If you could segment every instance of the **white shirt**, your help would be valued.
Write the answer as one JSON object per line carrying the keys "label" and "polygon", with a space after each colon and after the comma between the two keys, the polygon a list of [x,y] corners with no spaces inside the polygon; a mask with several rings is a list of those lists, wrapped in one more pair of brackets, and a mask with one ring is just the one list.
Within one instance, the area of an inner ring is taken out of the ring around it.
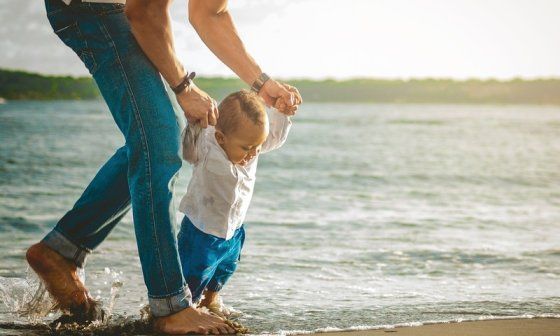
{"label": "white shirt", "polygon": [[[232,237],[236,229],[242,225],[252,197],[256,175],[256,171],[259,155],[257,155],[243,166],[231,162],[224,151],[215,139],[215,128],[210,126],[196,134],[195,128],[189,126],[182,132],[182,152],[183,158],[194,165],[193,172],[186,194],[180,202],[179,210],[185,214],[198,229],[204,232],[227,240]],[[276,111],[269,111],[269,134],[262,146],[260,154],[279,148],[285,142],[291,126],[290,118]]]}

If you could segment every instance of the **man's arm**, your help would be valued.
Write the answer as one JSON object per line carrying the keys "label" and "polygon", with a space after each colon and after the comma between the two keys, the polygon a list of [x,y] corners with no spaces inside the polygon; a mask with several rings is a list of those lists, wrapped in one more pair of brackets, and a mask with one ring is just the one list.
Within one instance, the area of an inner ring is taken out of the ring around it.
{"label": "man's arm", "polygon": [[[227,8],[227,0],[189,0],[189,20],[207,47],[225,64],[230,68],[246,83],[250,86],[259,77],[262,72],[259,66],[247,51],[238,33],[231,16]],[[282,84],[272,80],[268,80],[260,90],[259,94],[265,101],[267,105],[274,106],[278,98],[282,98],[285,103],[286,108],[285,112],[292,114],[297,110],[297,106],[301,101],[301,96],[297,93],[286,89]]]}
{"label": "man's arm", "polygon": [[126,5],[125,12],[131,26],[132,32],[142,48],[144,52],[153,63],[171,87],[178,85],[186,74],[185,70],[175,55],[173,38],[170,17],[168,12],[171,1],[167,0],[129,0]]}
{"label": "man's arm", "polygon": [[[171,21],[168,10],[172,0],[127,0],[125,12],[131,26],[132,32],[143,51],[169,84],[173,88],[181,82],[187,73],[176,56],[174,48]],[[198,123],[205,128],[208,123],[215,126],[217,115],[217,107],[214,100],[207,94],[194,85],[177,94],[177,99],[186,116],[190,123]]]}
{"label": "man's arm", "polygon": [[211,51],[225,64],[231,68],[243,81],[249,85],[253,83],[262,72],[260,68],[254,60],[249,54],[239,36],[231,16],[227,8],[227,0],[190,0],[188,9],[189,21],[196,30],[198,34]]}

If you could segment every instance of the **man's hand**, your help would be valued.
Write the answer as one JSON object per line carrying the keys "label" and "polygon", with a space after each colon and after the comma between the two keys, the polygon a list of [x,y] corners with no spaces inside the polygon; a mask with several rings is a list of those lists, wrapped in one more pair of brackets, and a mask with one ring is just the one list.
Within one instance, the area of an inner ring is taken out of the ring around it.
{"label": "man's hand", "polygon": [[187,89],[176,95],[179,104],[183,111],[185,116],[190,124],[195,125],[199,125],[203,128],[205,128],[209,125],[215,126],[219,115],[217,104],[215,100],[213,99],[205,92],[192,83]]}
{"label": "man's hand", "polygon": [[284,83],[280,83],[271,79],[266,81],[259,94],[268,106],[272,106],[282,113],[288,115],[294,115],[302,102],[302,98],[297,88]]}

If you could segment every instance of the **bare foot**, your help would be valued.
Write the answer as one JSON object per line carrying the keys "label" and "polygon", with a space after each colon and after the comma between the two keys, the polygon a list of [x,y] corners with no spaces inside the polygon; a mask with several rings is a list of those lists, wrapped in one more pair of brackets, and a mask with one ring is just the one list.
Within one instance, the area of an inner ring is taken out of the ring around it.
{"label": "bare foot", "polygon": [[30,247],[27,251],[26,258],[30,266],[39,276],[45,284],[47,289],[57,302],[57,307],[64,311],[68,311],[79,321],[91,321],[103,319],[103,313],[99,305],[89,294],[85,286],[79,278],[77,271],[77,266],[41,242]]}
{"label": "bare foot", "polygon": [[217,292],[206,290],[204,293],[204,298],[200,301],[200,306],[205,307],[212,313],[217,315],[222,318],[226,319],[229,315],[229,311],[223,307],[223,302],[222,304],[221,298]]}
{"label": "bare foot", "polygon": [[154,326],[155,332],[170,334],[185,334],[189,333],[204,334],[235,334],[235,329],[226,323],[222,318],[203,312],[192,307],[189,307],[169,316],[155,318]]}
{"label": "bare foot", "polygon": [[221,298],[217,292],[206,290],[204,293],[204,297],[201,301],[199,305],[208,309],[212,313],[226,320],[226,323],[231,326],[235,330],[236,334],[246,334],[250,331],[238,322],[228,319],[233,315],[231,311],[226,307],[224,305]]}

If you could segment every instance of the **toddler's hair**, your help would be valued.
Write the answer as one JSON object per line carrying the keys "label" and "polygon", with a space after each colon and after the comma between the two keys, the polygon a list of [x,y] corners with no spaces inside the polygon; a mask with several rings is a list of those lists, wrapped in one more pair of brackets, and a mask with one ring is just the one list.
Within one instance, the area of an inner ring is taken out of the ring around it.
{"label": "toddler's hair", "polygon": [[266,117],[265,107],[261,98],[254,92],[246,90],[239,91],[229,95],[224,99],[222,101],[218,107],[219,113],[216,128],[226,134],[237,129],[241,117],[247,118],[257,125],[263,125]]}

